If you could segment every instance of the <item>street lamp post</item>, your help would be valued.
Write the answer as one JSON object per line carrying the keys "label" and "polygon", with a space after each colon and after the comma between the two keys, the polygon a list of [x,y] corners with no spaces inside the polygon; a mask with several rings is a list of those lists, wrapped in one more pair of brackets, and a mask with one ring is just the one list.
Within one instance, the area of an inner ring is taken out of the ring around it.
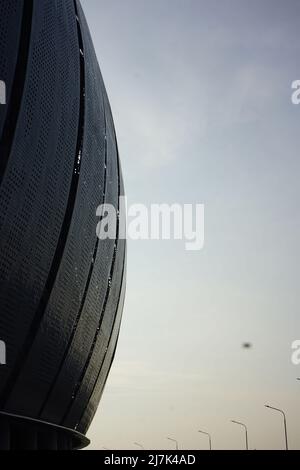
{"label": "street lamp post", "polygon": [[142,444],[138,443],[139,442],[134,442],[134,446],[135,445],[140,448],[140,449],[145,450]]}
{"label": "street lamp post", "polygon": [[180,449],[179,448],[178,441],[175,439],[168,437],[167,438],[168,440],[174,442],[176,445],[176,450]]}
{"label": "street lamp post", "polygon": [[265,405],[266,408],[274,410],[282,414],[283,418],[284,425],[285,441],[286,450],[288,450],[288,441],[287,426],[286,415],[284,411],[282,410],[269,405]]}
{"label": "street lamp post", "polygon": [[245,439],[246,445],[246,449],[247,451],[249,447],[248,446],[248,431],[247,427],[244,423],[238,422],[240,421],[231,420],[232,423],[239,425],[243,427],[245,431]]}
{"label": "street lamp post", "polygon": [[209,440],[209,447],[211,451],[212,449],[212,442],[211,435],[209,433],[199,430],[198,432],[207,436],[208,436]]}

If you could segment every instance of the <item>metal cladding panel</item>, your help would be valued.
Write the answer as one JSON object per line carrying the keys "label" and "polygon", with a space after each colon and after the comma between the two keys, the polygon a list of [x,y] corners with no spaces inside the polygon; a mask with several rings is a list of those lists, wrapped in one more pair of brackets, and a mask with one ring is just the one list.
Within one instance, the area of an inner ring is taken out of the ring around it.
{"label": "metal cladding panel", "polygon": [[[126,244],[124,240],[118,239],[116,246],[115,259],[114,259],[104,313],[99,326],[99,330],[95,335],[93,347],[90,353],[90,358],[85,367],[84,374],[79,382],[77,387],[74,391],[73,398],[68,411],[62,424],[65,426],[77,429],[87,406],[94,414],[101,399],[97,400],[98,394],[95,395],[95,389],[100,387],[99,383],[99,379],[103,374],[102,370],[107,361],[111,363],[114,357],[108,352],[112,349],[115,351],[118,335],[114,337],[113,333],[118,326],[119,318],[122,315],[125,291],[125,281],[124,281],[126,265]],[[123,194],[123,184],[121,178],[120,183],[120,190],[122,196]],[[101,358],[101,368],[96,364]],[[102,387],[106,384],[104,380]]]}
{"label": "metal cladding panel", "polygon": [[[82,375],[74,390],[72,399],[67,410],[64,421],[60,423],[66,427],[76,428],[85,409],[89,402],[105,358],[116,316],[116,307],[119,303],[121,292],[121,286],[124,266],[125,246],[124,240],[119,243],[115,264],[115,272],[111,281],[112,286],[109,293],[103,319],[99,326],[99,330],[95,335],[94,342],[92,347]],[[101,367],[99,369],[99,363]]]}
{"label": "metal cladding panel", "polygon": [[[8,365],[0,369],[0,410],[76,429],[88,406],[90,416],[94,414],[98,404],[100,383],[105,384],[101,377],[107,376],[106,363],[112,361],[119,328],[121,286],[124,285],[125,240],[99,240],[96,234],[97,223],[96,210],[100,204],[111,203],[119,212],[119,195],[124,193],[114,126],[109,103],[86,21],[79,2],[75,0],[26,0],[26,8],[0,22],[0,53],[6,50],[1,41],[9,37],[3,25],[10,22],[14,23],[18,42],[27,33],[27,50],[21,49],[23,69],[19,66],[21,58],[10,50],[10,67],[11,83],[22,73],[23,81],[22,93],[16,113],[10,149],[7,153],[2,180],[0,172],[0,332],[7,345]],[[0,0],[0,12],[4,10],[4,2],[16,6],[16,2]],[[6,115],[3,119],[5,129],[9,121]]]}
{"label": "metal cladding panel", "polygon": [[119,336],[125,297],[126,285],[125,278],[123,278],[122,288],[119,303],[118,309],[109,341],[109,343],[104,356],[102,366],[98,373],[96,381],[92,389],[88,404],[84,410],[76,427],[79,432],[86,433],[91,424],[95,414],[103,393],[116,351],[117,344]]}
{"label": "metal cladding panel", "polygon": [[[75,336],[69,353],[51,397],[42,415],[43,419],[53,419],[53,411],[57,409],[57,402],[63,391],[68,390],[60,400],[62,416],[61,425],[73,427],[77,424],[78,417],[82,414],[90,396],[90,391],[87,386],[82,394],[82,386],[89,374],[96,376],[103,361],[107,342],[106,337],[102,337],[103,325],[107,317],[110,317],[111,324],[110,329],[105,329],[109,338],[113,324],[120,294],[120,286],[123,274],[124,260],[124,249],[121,250],[123,241],[118,249],[118,241],[110,240],[102,240],[98,243],[91,280],[90,288],[87,293],[85,307],[80,318]],[[106,128],[106,189],[104,202],[111,204],[119,211],[120,177],[119,161],[114,126],[108,101],[104,86],[102,86],[103,99],[105,106]],[[79,12],[80,20],[82,27],[85,55],[87,63],[96,61],[93,46],[83,14]],[[75,417],[68,418],[71,409]],[[81,394],[78,401],[77,394]],[[113,308],[109,307],[113,302]],[[76,361],[76,367],[72,366]]]}
{"label": "metal cladding panel", "polygon": [[[87,286],[77,323],[76,331],[74,331],[64,361],[60,366],[59,373],[56,377],[42,411],[41,418],[48,420],[57,420],[60,424],[73,399],[74,393],[92,349],[95,333],[101,323],[106,295],[108,289],[111,266],[113,262],[115,241],[110,239],[100,241],[96,239],[90,261],[90,269],[89,282]],[[84,25],[84,19],[80,16],[82,27],[84,50],[86,65],[86,92],[87,98],[85,143],[83,155],[83,161],[86,152],[97,157],[99,152],[97,143],[100,138],[98,130],[99,113],[96,104],[95,96],[101,97],[102,103],[106,104],[104,98],[105,90],[103,85],[99,68],[96,60],[92,43],[87,29]],[[115,142],[111,141],[111,121],[105,121],[109,110],[106,105],[104,125],[105,141],[103,140],[103,152],[105,160],[101,166],[106,169],[104,177],[105,183],[104,191],[99,191],[98,185],[93,189],[98,196],[93,206],[94,214],[94,223],[93,227],[95,238],[97,222],[96,216],[96,208],[102,203],[111,204],[118,210],[119,182],[118,157]],[[99,356],[95,368],[102,361],[101,356]]]}
{"label": "metal cladding panel", "polygon": [[[15,76],[15,69],[17,64],[18,58],[20,37],[22,21],[23,4],[23,0],[8,0],[0,2],[0,78],[6,83],[6,102],[11,104],[12,93]],[[4,124],[7,118],[8,106],[1,106],[0,111],[0,140],[2,135]]]}
{"label": "metal cladding panel", "polygon": [[[78,129],[79,93],[79,73],[78,40],[74,15],[74,7],[71,0],[54,2],[50,0],[34,2],[30,43],[28,57],[26,80],[11,152],[0,189],[1,210],[0,215],[0,330],[7,343],[7,353],[9,360],[7,366],[0,369],[0,405],[5,405],[14,384],[13,375],[17,374],[23,363],[25,345],[30,342],[31,332],[38,320],[36,316],[43,297],[47,295],[47,282],[50,275],[53,261],[63,227],[72,178]],[[65,93],[66,83],[70,84],[70,93]],[[56,21],[59,13],[60,20]]]}
{"label": "metal cladding panel", "polygon": [[[84,55],[86,67],[84,125],[80,173],[70,229],[57,276],[49,301],[42,318],[28,358],[8,403],[9,411],[14,412],[12,407],[16,402],[23,413],[37,416],[43,408],[49,392],[59,370],[63,366],[66,373],[72,372],[62,364],[71,337],[78,324],[84,306],[86,291],[89,287],[90,277],[90,271],[93,266],[94,251],[97,243],[96,228],[96,209],[101,202],[105,191],[104,183],[105,171],[105,132],[103,102],[100,77],[96,81],[96,62],[86,61],[87,52],[84,47]],[[51,419],[59,423],[64,413],[63,408],[64,399],[68,392],[67,387],[62,390],[60,400],[55,403],[55,414],[51,415]],[[81,358],[83,345],[80,337],[75,346],[75,353],[72,357],[72,363],[67,365],[74,370],[72,374],[76,374],[79,364],[77,360]],[[25,396],[32,389],[34,385],[34,398],[29,404]],[[115,182],[118,178],[118,173],[116,172],[110,176]]]}

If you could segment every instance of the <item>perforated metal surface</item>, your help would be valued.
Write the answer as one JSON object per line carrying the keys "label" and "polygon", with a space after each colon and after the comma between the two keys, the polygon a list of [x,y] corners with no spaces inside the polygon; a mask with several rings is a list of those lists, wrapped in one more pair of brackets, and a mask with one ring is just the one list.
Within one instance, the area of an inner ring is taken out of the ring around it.
{"label": "perforated metal surface", "polygon": [[[11,142],[0,182],[0,328],[2,339],[6,341],[8,365],[0,369],[0,410],[32,418],[37,418],[74,429],[79,426],[85,434],[96,409],[115,348],[122,308],[119,307],[124,275],[125,242],[116,240],[99,241],[96,235],[96,208],[103,202],[111,203],[118,209],[119,195],[123,193],[118,153],[111,111],[86,21],[79,2],[72,0],[26,0],[27,12],[20,0],[0,0],[0,70],[11,84],[16,83],[16,75],[23,80],[22,94],[17,107]],[[0,111],[0,150],[3,143],[3,129],[9,125],[8,107]],[[20,40],[27,33],[27,48],[20,48]],[[31,16],[27,13],[31,3]],[[85,418],[87,408],[89,418]]]}
{"label": "perforated metal surface", "polygon": [[[12,95],[15,94],[17,86],[21,86],[21,84],[14,82],[16,68],[19,54],[19,50],[23,8],[23,0],[8,0],[0,3],[0,79],[4,81],[6,85],[7,102],[11,104]],[[2,134],[4,125],[8,119],[8,113],[15,110],[7,106],[2,106],[0,114],[0,134],[2,147],[1,150],[1,156],[3,161],[3,153],[5,150],[4,143],[7,147],[9,144],[8,140],[10,140],[9,136],[4,137]],[[7,127],[7,129],[13,127],[13,123],[11,121]],[[0,175],[1,173],[1,162],[0,164]],[[24,76],[19,78],[24,80]],[[19,73],[20,76],[23,72]]]}

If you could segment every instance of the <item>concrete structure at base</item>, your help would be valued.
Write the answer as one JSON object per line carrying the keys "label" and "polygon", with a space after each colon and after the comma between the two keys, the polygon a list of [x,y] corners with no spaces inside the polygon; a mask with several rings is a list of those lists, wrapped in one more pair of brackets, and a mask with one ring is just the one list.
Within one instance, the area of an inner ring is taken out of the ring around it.
{"label": "concrete structure at base", "polygon": [[0,79],[6,84],[7,104],[0,107],[0,337],[6,346],[6,365],[0,366],[0,449],[72,449],[85,447],[88,442],[85,436],[98,406],[115,353],[124,302],[126,243],[117,236],[115,240],[98,240],[96,233],[97,221],[96,208],[103,203],[113,204],[119,214],[119,196],[124,194],[115,131],[110,107],[87,24],[79,0],[0,0]]}

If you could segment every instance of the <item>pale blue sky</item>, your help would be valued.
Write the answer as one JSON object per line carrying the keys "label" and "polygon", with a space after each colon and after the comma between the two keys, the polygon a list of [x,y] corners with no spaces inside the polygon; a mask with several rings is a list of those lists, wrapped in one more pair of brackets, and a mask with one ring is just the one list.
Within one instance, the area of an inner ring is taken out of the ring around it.
{"label": "pale blue sky", "polygon": [[[100,407],[90,433],[94,448],[134,448],[133,441],[139,441],[149,448],[169,448],[171,443],[164,438],[169,435],[177,437],[182,448],[205,448],[207,441],[196,433],[200,428],[212,431],[215,448],[242,448],[244,434],[228,420],[234,418],[248,423],[251,448],[279,448],[284,445],[280,416],[263,408],[265,401],[287,410],[291,448],[300,448],[300,383],[296,381],[300,368],[291,364],[291,342],[300,338],[299,291],[299,137],[300,107],[291,104],[291,82],[300,78],[300,3],[296,0],[108,0],[82,0],[113,110],[129,203],[171,202],[188,203],[206,203],[206,242],[204,250],[198,253],[185,251],[182,242],[128,242],[128,289],[121,334],[117,355]],[[255,347],[249,351],[241,350],[243,341],[252,341]]]}

